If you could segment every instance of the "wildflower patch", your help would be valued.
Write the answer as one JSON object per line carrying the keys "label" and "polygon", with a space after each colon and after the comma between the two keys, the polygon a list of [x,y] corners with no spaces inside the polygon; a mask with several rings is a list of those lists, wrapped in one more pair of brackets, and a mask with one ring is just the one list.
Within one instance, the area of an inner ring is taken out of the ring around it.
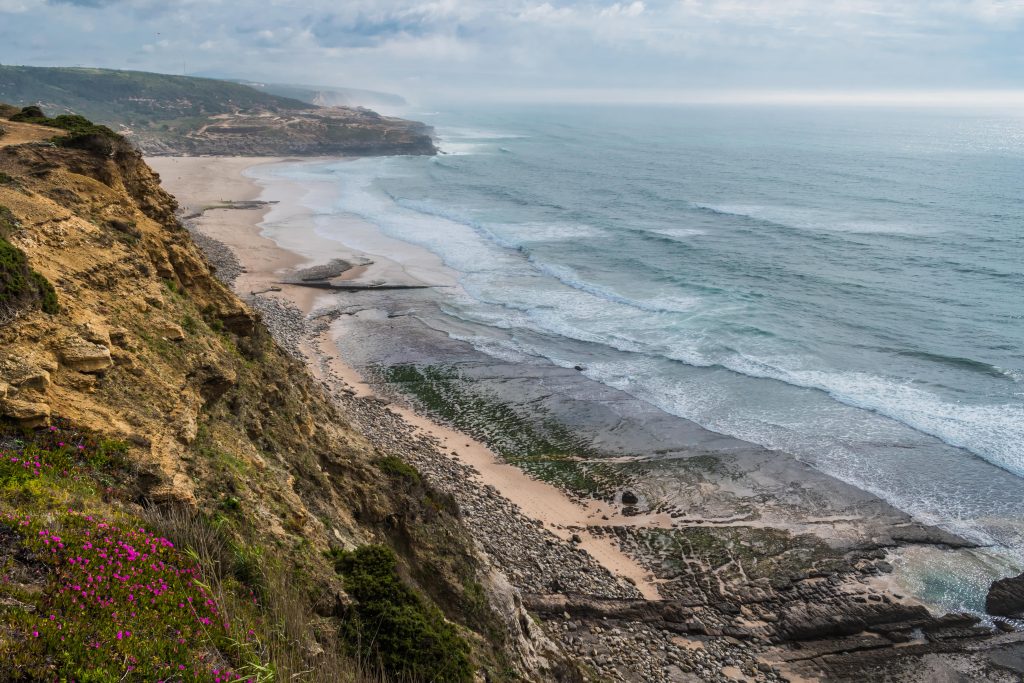
{"label": "wildflower patch", "polygon": [[[3,520],[8,529],[18,532],[24,551],[50,570],[42,595],[34,601],[37,609],[19,614],[12,631],[21,635],[10,640],[11,652],[3,653],[38,678],[87,681],[97,680],[208,681],[223,682],[240,680],[220,655],[220,646],[228,644],[230,625],[221,614],[194,563],[169,540],[135,525],[117,524],[86,514],[68,512],[52,522],[7,513]],[[9,576],[3,576],[5,586],[10,583]]]}

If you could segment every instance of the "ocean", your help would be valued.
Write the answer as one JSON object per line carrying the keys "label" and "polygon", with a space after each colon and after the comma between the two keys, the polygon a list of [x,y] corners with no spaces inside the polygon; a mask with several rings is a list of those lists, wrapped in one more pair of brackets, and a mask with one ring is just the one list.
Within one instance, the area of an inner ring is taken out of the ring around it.
{"label": "ocean", "polygon": [[387,236],[431,251],[456,275],[457,285],[440,291],[430,326],[505,363],[544,359],[711,430],[796,456],[815,468],[877,495],[901,510],[989,547],[964,559],[928,554],[931,569],[917,572],[918,590],[946,608],[977,608],[988,580],[1024,562],[1024,112],[873,108],[552,106],[466,109],[407,113],[436,127],[442,154],[435,157],[383,157],[274,167],[281,177],[333,189],[305,200],[317,211],[317,232],[360,249],[350,236],[335,233],[332,214],[355,214]]}

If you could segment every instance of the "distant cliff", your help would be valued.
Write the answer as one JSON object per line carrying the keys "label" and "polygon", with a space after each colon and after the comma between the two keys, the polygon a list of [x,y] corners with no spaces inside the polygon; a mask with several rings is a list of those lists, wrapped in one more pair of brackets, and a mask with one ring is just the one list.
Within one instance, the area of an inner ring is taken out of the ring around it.
{"label": "distant cliff", "polygon": [[50,114],[78,113],[123,133],[147,154],[232,155],[381,155],[400,154],[427,155],[436,153],[430,127],[417,122],[383,116],[366,109],[346,107],[323,107],[228,81],[141,72],[98,69],[0,66],[0,101],[39,105]]}

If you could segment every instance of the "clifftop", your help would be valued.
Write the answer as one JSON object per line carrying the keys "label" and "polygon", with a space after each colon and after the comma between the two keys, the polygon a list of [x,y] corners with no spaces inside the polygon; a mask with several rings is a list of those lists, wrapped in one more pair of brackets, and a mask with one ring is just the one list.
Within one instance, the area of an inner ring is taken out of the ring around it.
{"label": "clifftop", "polygon": [[7,221],[2,237],[55,292],[58,309],[25,303],[0,325],[0,567],[0,654],[28,679],[154,680],[180,668],[193,680],[286,680],[303,671],[303,680],[359,680],[376,668],[417,679],[463,681],[483,671],[490,681],[528,675],[529,667],[558,668],[558,654],[524,624],[527,620],[474,548],[453,501],[426,484],[417,471],[374,446],[348,422],[304,368],[275,345],[258,317],[217,279],[175,214],[176,205],[132,146],[115,135],[104,146],[43,143],[60,130],[4,120],[0,148],[0,206]]}
{"label": "clifftop", "polygon": [[346,107],[321,107],[294,99],[273,95],[236,82],[141,72],[100,69],[0,66],[0,101],[34,103],[53,114],[76,113],[121,131],[147,154],[270,155],[332,155],[435,154],[430,128],[418,122],[383,116],[366,109]]}

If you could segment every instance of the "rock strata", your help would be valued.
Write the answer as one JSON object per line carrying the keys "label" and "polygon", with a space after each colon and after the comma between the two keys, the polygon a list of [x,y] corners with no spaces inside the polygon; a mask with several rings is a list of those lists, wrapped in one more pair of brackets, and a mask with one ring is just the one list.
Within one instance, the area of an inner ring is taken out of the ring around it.
{"label": "rock strata", "polygon": [[70,369],[85,373],[92,373],[101,372],[111,367],[113,363],[109,349],[105,347],[75,335],[65,339],[61,346],[59,351],[61,362]]}
{"label": "rock strata", "polygon": [[8,397],[0,400],[0,413],[18,422],[19,426],[26,428],[33,428],[43,426],[49,422],[50,414],[50,407],[45,403],[20,400]]}

